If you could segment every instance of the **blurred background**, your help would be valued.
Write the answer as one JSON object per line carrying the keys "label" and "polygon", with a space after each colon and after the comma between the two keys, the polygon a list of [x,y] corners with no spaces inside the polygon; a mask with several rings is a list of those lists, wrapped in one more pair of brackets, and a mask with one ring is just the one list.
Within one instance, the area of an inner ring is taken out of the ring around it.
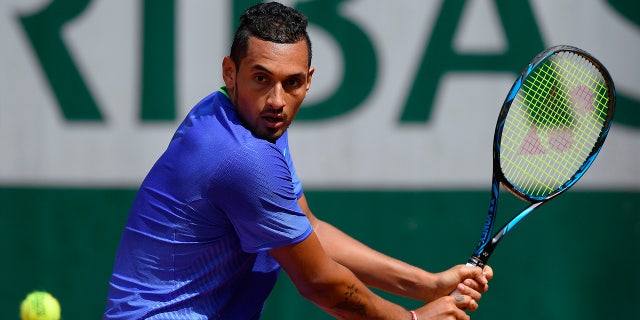
{"label": "blurred background", "polygon": [[[283,2],[308,14],[316,68],[311,91],[290,132],[291,151],[313,212],[380,251],[435,272],[466,261],[475,246],[488,206],[491,171],[491,142],[497,113],[518,72],[540,51],[555,44],[575,45],[593,54],[607,66],[616,84],[618,101],[614,126],[600,155],[584,178],[569,192],[538,210],[505,239],[491,260],[496,277],[472,319],[637,319],[640,253],[640,58],[640,5],[634,0],[452,0],[438,1],[308,0]],[[188,110],[199,100],[222,85],[220,68],[241,11],[257,1],[155,0],[0,0],[0,211],[3,287],[0,291],[0,319],[19,319],[19,302],[32,290],[47,290],[60,300],[64,320],[100,318],[103,312],[114,255],[136,189]],[[329,319],[319,309],[301,298],[284,273],[266,305],[263,319]],[[526,206],[505,191],[499,209],[499,220]],[[384,295],[408,308],[420,306],[416,301]]]}

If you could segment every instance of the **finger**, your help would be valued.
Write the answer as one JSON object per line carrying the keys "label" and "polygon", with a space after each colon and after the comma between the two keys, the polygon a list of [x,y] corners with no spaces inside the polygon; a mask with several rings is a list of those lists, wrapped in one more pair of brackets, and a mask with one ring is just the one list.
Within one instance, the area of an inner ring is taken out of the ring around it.
{"label": "finger", "polygon": [[[485,273],[483,268],[478,267],[474,266],[469,266],[465,265],[462,274],[464,279],[474,279],[479,282],[482,286],[483,285],[488,283],[488,279]],[[487,270],[491,275],[492,277],[492,269],[487,269]]]}
{"label": "finger", "polygon": [[468,282],[466,279],[464,283],[459,283],[455,291],[459,294],[467,295],[469,296],[474,300],[480,300],[482,296],[481,292],[477,290],[477,284],[473,281],[469,280]]}
{"label": "finger", "polygon": [[486,285],[487,284],[483,284],[479,283],[479,280],[468,278],[469,279],[465,279],[460,283],[463,285],[477,291],[481,291]]}
{"label": "finger", "polygon": [[469,277],[463,281],[464,284],[470,287],[479,292],[486,292],[488,289],[489,278],[490,280],[493,276],[493,272],[491,268],[488,268],[486,272],[482,268],[477,268],[478,273],[474,274],[473,276]]}
{"label": "finger", "polygon": [[488,266],[486,270],[480,267],[468,265],[457,265],[458,273],[462,282],[457,285],[455,290],[449,294],[452,296],[456,296],[462,294],[470,295],[473,299],[478,300],[480,299],[482,293],[488,291],[488,286],[489,278],[493,276],[493,270]]}
{"label": "finger", "polygon": [[474,290],[480,293],[488,292],[489,286],[488,282],[483,284],[480,283],[471,279],[467,279],[462,283]]}
{"label": "finger", "polygon": [[494,272],[493,274],[493,269],[489,266],[488,265],[483,268],[483,272],[485,276],[488,280],[491,280],[493,278]]}
{"label": "finger", "polygon": [[463,310],[476,311],[478,307],[478,305],[476,301],[469,296],[465,295],[459,295],[452,297],[455,300],[455,304],[459,309]]}

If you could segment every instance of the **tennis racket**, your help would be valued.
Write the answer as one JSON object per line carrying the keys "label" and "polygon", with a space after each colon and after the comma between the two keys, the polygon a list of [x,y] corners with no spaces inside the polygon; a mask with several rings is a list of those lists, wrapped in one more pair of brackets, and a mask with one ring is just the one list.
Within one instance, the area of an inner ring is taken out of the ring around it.
{"label": "tennis racket", "polygon": [[[615,89],[610,74],[599,61],[588,53],[578,48],[563,45],[549,48],[535,57],[517,79],[506,97],[498,117],[493,144],[493,171],[490,203],[487,217],[479,242],[467,265],[484,267],[498,244],[515,226],[536,209],[561,194],[575,184],[589,168],[600,151],[610,128],[615,106]],[[492,236],[496,216],[500,185],[530,205],[510,220]]]}

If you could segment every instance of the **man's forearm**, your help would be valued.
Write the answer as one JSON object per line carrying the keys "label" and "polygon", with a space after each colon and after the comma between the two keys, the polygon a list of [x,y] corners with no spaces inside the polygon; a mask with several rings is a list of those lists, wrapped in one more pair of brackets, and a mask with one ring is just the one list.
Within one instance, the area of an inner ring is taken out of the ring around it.
{"label": "man's forearm", "polygon": [[306,239],[296,244],[272,249],[269,252],[280,264],[303,296],[314,303],[333,316],[339,319],[410,319],[410,313],[402,307],[384,299],[374,293],[350,270],[345,266],[337,262],[327,255],[315,232]]}
{"label": "man's forearm", "polygon": [[321,220],[316,221],[315,230],[326,252],[332,259],[348,268],[365,284],[391,293],[427,302],[437,298],[432,295],[433,275],[421,269],[378,252],[349,236],[333,226]]}

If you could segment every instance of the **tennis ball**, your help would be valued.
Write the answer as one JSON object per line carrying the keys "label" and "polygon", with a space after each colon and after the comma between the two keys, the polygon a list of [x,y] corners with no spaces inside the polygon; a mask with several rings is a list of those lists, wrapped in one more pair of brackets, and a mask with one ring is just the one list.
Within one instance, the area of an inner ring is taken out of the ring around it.
{"label": "tennis ball", "polygon": [[20,307],[21,319],[24,320],[59,320],[61,311],[59,303],[52,295],[47,292],[41,291],[35,291],[28,294],[22,302]]}

